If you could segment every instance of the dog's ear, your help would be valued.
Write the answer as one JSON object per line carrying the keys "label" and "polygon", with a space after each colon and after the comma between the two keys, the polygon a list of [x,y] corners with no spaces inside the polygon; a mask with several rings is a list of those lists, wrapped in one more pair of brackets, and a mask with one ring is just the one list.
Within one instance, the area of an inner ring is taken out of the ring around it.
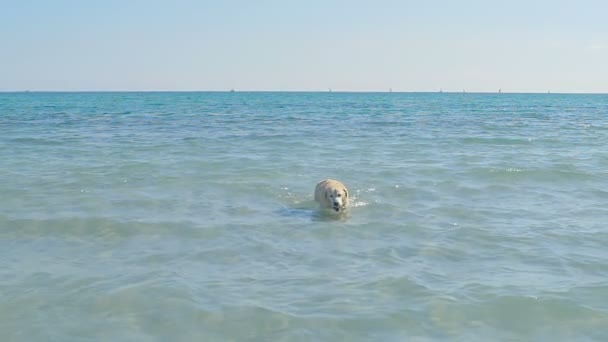
{"label": "dog's ear", "polygon": [[346,198],[348,198],[348,191],[345,189],[343,189],[345,197]]}

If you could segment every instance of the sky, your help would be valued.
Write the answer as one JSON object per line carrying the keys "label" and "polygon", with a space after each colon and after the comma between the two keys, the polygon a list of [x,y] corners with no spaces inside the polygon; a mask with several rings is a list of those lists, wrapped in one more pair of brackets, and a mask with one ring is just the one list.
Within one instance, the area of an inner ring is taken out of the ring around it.
{"label": "sky", "polygon": [[442,91],[493,92],[581,92],[608,93],[608,0],[418,0],[301,0],[103,0],[0,0],[0,91],[42,90],[47,91],[202,91],[215,90],[326,91],[331,88],[335,91]]}

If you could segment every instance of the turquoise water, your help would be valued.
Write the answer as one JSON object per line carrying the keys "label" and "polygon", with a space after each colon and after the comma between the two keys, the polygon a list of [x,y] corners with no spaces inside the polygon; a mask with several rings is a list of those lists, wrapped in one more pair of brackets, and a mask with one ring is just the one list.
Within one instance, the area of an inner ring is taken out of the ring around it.
{"label": "turquoise water", "polygon": [[[3,341],[214,341],[359,341],[608,340],[608,130],[608,96],[543,94],[251,93],[0,93],[0,335]],[[331,177],[345,182],[354,198],[346,216],[320,214],[312,200],[315,182]]]}

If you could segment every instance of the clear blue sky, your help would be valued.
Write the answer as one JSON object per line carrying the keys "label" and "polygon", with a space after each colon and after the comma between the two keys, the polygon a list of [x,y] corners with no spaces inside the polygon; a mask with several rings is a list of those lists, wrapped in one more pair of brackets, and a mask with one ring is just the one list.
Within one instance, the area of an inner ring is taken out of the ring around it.
{"label": "clear blue sky", "polygon": [[608,0],[422,0],[418,1],[296,0],[165,0],[0,0],[0,91],[25,90],[241,90],[365,90],[434,91],[442,88],[446,91],[512,91],[535,92],[608,92]]}

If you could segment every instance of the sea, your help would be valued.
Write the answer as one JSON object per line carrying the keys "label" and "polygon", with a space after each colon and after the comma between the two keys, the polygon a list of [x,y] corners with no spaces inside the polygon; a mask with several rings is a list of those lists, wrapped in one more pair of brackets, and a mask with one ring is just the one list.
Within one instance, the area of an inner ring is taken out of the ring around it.
{"label": "sea", "polygon": [[[28,92],[0,93],[0,341],[608,341],[608,95],[595,94],[237,92]],[[339,215],[319,209],[312,196],[316,182],[328,178],[341,180],[350,190],[350,208]]]}

